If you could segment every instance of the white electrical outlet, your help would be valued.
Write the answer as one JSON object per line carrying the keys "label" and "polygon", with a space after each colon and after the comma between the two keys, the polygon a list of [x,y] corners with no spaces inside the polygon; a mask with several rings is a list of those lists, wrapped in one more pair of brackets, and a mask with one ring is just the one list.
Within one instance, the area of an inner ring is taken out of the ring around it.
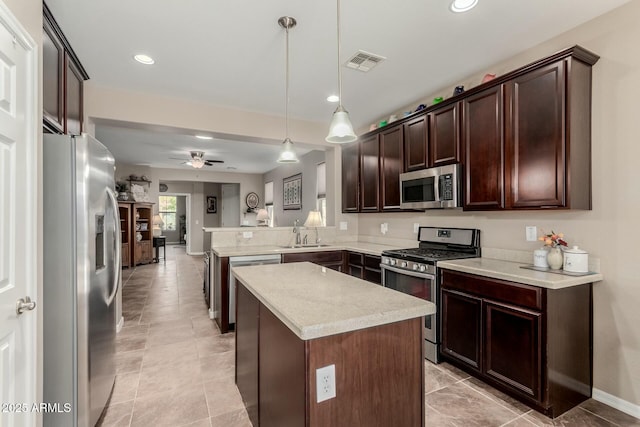
{"label": "white electrical outlet", "polygon": [[419,223],[413,223],[413,232],[414,234],[418,234],[420,225]]}
{"label": "white electrical outlet", "polygon": [[334,364],[316,369],[316,385],[317,403],[319,403],[336,397],[336,389],[335,366]]}
{"label": "white electrical outlet", "polygon": [[388,231],[388,223],[382,223],[380,226],[380,231],[382,234],[386,234]]}
{"label": "white electrical outlet", "polygon": [[243,232],[243,237],[247,239],[249,239],[253,237],[253,233],[249,231],[247,232]]}
{"label": "white electrical outlet", "polygon": [[526,226],[526,240],[529,241],[537,241],[538,237],[537,236],[537,227],[535,226]]}
{"label": "white electrical outlet", "polygon": [[339,229],[343,231],[348,229],[348,222],[344,221],[341,221],[339,225]]}

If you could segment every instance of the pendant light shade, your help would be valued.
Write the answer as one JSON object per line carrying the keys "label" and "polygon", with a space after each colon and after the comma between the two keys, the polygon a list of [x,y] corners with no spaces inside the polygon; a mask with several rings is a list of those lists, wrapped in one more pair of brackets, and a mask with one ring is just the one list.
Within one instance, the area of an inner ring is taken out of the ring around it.
{"label": "pendant light shade", "polygon": [[296,154],[293,150],[293,145],[292,141],[288,138],[286,138],[283,143],[282,150],[278,159],[278,163],[295,163],[300,162]]}
{"label": "pendant light shade", "polygon": [[285,139],[282,144],[282,150],[277,161],[279,163],[298,163],[299,160],[293,148],[293,144],[289,137],[288,107],[289,99],[289,29],[294,27],[297,23],[294,17],[285,16],[278,19],[278,24],[285,29],[285,59],[286,57],[285,64],[286,68],[285,77],[286,82],[285,83],[286,90],[285,91]]}
{"label": "pendant light shade", "polygon": [[354,131],[347,111],[340,104],[333,114],[329,129],[329,133],[326,138],[326,141],[332,143],[348,143],[357,140],[357,136]]}
{"label": "pendant light shade", "polygon": [[326,138],[326,141],[332,143],[348,143],[357,140],[357,136],[354,131],[348,113],[344,108],[342,104],[342,81],[340,59],[341,46],[340,31],[340,0],[337,0],[337,40],[338,44],[337,53],[338,77],[339,93],[339,104],[334,113],[329,128],[329,132]]}

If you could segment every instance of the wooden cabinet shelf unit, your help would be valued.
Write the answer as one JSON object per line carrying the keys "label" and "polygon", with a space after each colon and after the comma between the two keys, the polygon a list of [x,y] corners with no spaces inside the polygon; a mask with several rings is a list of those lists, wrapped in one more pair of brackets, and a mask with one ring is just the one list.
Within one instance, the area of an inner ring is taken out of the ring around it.
{"label": "wooden cabinet shelf unit", "polygon": [[442,330],[441,358],[459,367],[550,417],[556,417],[591,397],[592,378],[592,283],[558,289],[549,289],[451,271],[444,270],[442,276],[440,317]]}
{"label": "wooden cabinet shelf unit", "polygon": [[127,202],[118,202],[121,233],[121,252],[122,268],[127,268],[132,266],[131,259],[132,235],[133,237],[131,221],[132,204]]}
{"label": "wooden cabinet shelf unit", "polygon": [[153,262],[153,203],[133,203],[132,224],[134,228],[132,232],[135,237],[135,243],[133,251],[133,265],[145,264]]}

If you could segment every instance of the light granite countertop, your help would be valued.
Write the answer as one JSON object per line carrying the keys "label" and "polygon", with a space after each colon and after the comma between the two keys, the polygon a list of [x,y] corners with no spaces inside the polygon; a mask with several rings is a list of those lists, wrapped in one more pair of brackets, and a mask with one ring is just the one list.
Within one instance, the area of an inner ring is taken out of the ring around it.
{"label": "light granite countertop", "polygon": [[233,275],[265,306],[302,340],[308,340],[382,325],[437,313],[433,303],[310,263],[309,262],[236,267],[232,268]]}
{"label": "light granite countertop", "polygon": [[439,268],[478,275],[481,276],[510,281],[550,289],[558,289],[601,281],[603,280],[603,275],[599,273],[581,276],[575,276],[537,271],[521,268],[524,264],[520,263],[487,258],[471,258],[467,259],[444,261],[439,261],[437,264]]}
{"label": "light granite countertop", "polygon": [[213,253],[220,257],[240,256],[291,253],[308,252],[348,250],[374,255],[380,256],[383,250],[402,249],[408,246],[399,247],[395,246],[363,242],[342,242],[319,247],[315,246],[301,247],[292,248],[274,245],[252,246],[241,246],[219,247],[212,249]]}

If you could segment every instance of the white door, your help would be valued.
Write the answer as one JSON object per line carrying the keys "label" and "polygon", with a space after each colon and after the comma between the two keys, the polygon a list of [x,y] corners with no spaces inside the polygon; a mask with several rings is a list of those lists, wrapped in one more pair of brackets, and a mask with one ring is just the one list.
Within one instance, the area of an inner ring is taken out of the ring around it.
{"label": "white door", "polygon": [[37,262],[41,257],[38,251],[37,238],[37,138],[40,119],[36,114],[38,88],[36,55],[33,41],[4,4],[0,0],[0,405],[0,427],[35,425],[37,413],[33,407],[40,395],[37,390],[37,328],[38,308],[17,314],[16,301],[29,297],[37,303]]}

